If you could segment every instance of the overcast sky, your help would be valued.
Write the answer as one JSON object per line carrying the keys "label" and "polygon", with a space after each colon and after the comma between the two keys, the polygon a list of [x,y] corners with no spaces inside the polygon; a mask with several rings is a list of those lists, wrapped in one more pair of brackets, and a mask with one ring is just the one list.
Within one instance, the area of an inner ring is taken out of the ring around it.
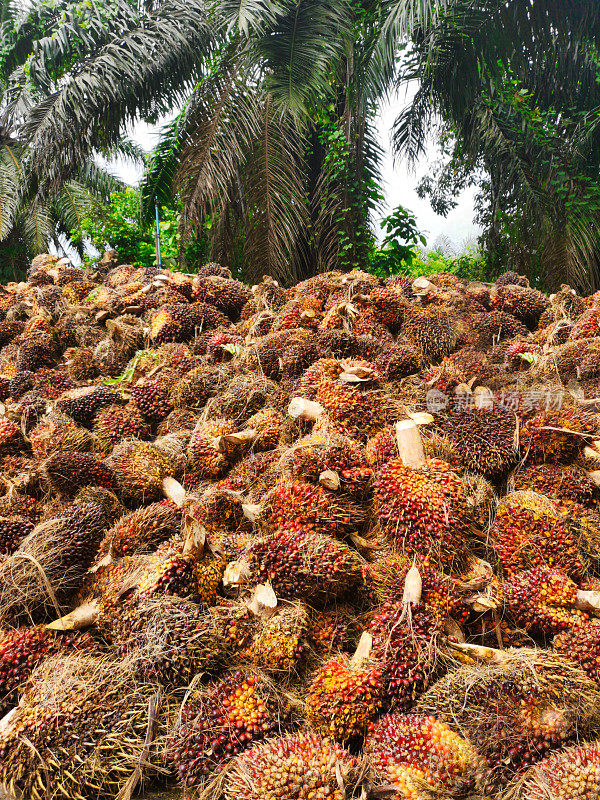
{"label": "overcast sky", "polygon": [[[429,247],[433,245],[439,236],[447,237],[458,251],[462,250],[466,243],[473,242],[479,232],[473,223],[473,191],[469,190],[463,193],[456,208],[445,218],[434,213],[428,201],[420,199],[416,193],[415,188],[422,176],[428,172],[428,160],[435,160],[436,154],[434,148],[413,168],[409,168],[404,160],[394,160],[391,150],[390,136],[395,117],[406,101],[403,97],[383,107],[379,116],[379,126],[380,138],[385,154],[382,171],[386,201],[381,216],[385,216],[391,209],[401,204],[415,213],[419,224],[426,236]],[[148,151],[156,144],[160,128],[139,123],[133,133],[133,138]],[[119,164],[116,171],[127,182],[134,184],[139,180],[140,172],[130,165]]]}

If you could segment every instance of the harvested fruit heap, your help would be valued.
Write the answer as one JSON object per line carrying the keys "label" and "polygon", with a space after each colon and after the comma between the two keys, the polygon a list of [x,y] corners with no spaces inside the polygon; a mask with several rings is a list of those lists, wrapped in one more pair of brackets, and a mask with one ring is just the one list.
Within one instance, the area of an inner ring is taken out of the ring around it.
{"label": "harvested fruit heap", "polygon": [[495,800],[596,800],[600,791],[600,493],[600,297],[580,297],[567,286],[549,298],[509,271],[490,287],[441,273],[414,281],[401,275],[384,281],[362,271],[325,273],[285,289],[269,278],[250,288],[213,262],[194,275],[101,262],[92,273],[49,255],[34,259],[26,282],[2,287],[0,320],[0,795],[16,800],[129,800],[143,790],[172,788],[190,800],[442,800],[489,797]]}

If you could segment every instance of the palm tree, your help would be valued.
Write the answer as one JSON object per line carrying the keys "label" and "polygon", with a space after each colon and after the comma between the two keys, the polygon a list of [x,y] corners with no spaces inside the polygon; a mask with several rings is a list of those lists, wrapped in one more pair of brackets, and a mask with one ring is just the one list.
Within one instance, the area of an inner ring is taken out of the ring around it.
{"label": "palm tree", "polygon": [[[20,278],[31,256],[47,250],[50,244],[60,248],[60,237],[77,226],[81,217],[89,210],[93,198],[107,198],[110,192],[122,187],[123,183],[96,162],[95,152],[73,166],[68,179],[45,191],[40,191],[39,181],[27,168],[33,152],[22,132],[33,108],[39,109],[64,71],[91,49],[102,35],[105,19],[91,31],[78,20],[68,4],[22,3],[0,0],[0,151],[0,257],[3,279]],[[140,159],[138,149],[126,140],[122,140],[103,155],[110,156],[118,152],[122,156]],[[38,80],[36,74],[37,61],[44,62],[43,78]],[[63,41],[63,49],[58,58],[57,42]],[[76,38],[79,26],[86,40]]]}
{"label": "palm tree", "polygon": [[[597,60],[600,11],[596,0],[327,0],[153,0],[133,9],[122,0],[115,7],[114,32],[98,25],[96,54],[81,60],[61,38],[51,44],[54,59],[72,58],[72,66],[55,81],[47,59],[34,56],[32,74],[53,91],[29,111],[21,129],[33,153],[28,163],[43,188],[61,185],[95,150],[116,144],[128,124],[141,117],[148,119],[184,108],[156,156],[151,186],[171,174],[184,200],[186,225],[210,217],[216,252],[243,248],[243,258],[255,272],[270,270],[286,280],[340,263],[346,245],[352,248],[356,224],[349,193],[357,181],[363,192],[362,217],[377,155],[369,145],[368,125],[373,105],[402,79],[417,78],[421,83],[412,105],[400,115],[395,132],[399,152],[418,154],[433,123],[439,120],[456,136],[469,169],[484,168],[499,202],[509,202],[521,212],[514,236],[522,250],[529,230],[537,232],[524,249],[544,265],[560,265],[561,277],[592,285],[600,281],[592,223],[598,221],[583,201],[595,190],[588,177],[600,160],[597,144]],[[323,142],[320,115],[336,119],[351,170],[338,182]],[[506,94],[512,86],[526,90],[531,101],[525,107]],[[404,69],[398,74],[398,52],[409,44]],[[546,123],[540,127],[529,115],[540,109]]]}

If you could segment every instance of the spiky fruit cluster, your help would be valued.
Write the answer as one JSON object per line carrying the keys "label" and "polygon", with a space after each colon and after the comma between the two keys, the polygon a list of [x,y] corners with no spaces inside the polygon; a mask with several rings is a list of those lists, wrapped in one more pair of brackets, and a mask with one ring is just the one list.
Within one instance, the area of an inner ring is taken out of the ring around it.
{"label": "spiky fruit cluster", "polygon": [[381,466],[398,457],[398,447],[396,439],[395,430],[391,427],[387,427],[382,429],[368,440],[365,447],[365,452],[368,463],[373,466]]}
{"label": "spiky fruit cluster", "polygon": [[91,566],[107,525],[106,518],[101,507],[97,503],[75,503],[59,513],[53,518],[60,526],[64,532],[62,537],[66,545],[63,556],[64,568],[77,568],[85,570]]}
{"label": "spiky fruit cluster", "polygon": [[149,433],[148,427],[139,410],[132,403],[125,406],[112,405],[102,408],[95,416],[93,431],[97,438],[98,444],[102,451],[106,453],[110,452],[114,446],[124,439],[131,438],[144,439],[148,437]]}
{"label": "spiky fruit cluster", "polygon": [[394,546],[405,552],[430,556],[442,564],[451,564],[463,550],[468,529],[468,508],[463,487],[459,478],[446,463],[436,459],[430,459],[424,467],[416,469],[406,468],[400,459],[394,459],[383,466],[377,474],[374,486],[377,515],[383,534]]}
{"label": "spiky fruit cluster", "polygon": [[[320,359],[308,368],[300,380],[297,389],[299,395],[320,403],[332,425],[346,435],[359,439],[365,439],[385,422],[385,397],[381,391],[373,387],[377,386],[379,376],[372,363],[349,359],[345,362],[335,359]],[[367,377],[358,381],[359,389],[353,380],[345,377],[352,370],[364,370]]]}
{"label": "spiky fruit cluster", "polygon": [[39,460],[43,460],[53,453],[58,452],[66,452],[85,451],[89,450],[93,442],[93,438],[87,429],[79,427],[71,418],[59,412],[53,412],[40,420],[30,434],[30,442],[34,456]]}
{"label": "spiky fruit cluster", "polygon": [[347,656],[339,656],[328,661],[314,674],[306,699],[306,720],[310,727],[320,734],[343,744],[365,734],[367,727],[380,713],[383,703],[383,681],[381,667],[376,663],[365,662],[355,666]]}
{"label": "spiky fruit cluster", "polygon": [[417,800],[429,792],[441,797],[462,797],[475,789],[483,766],[482,759],[472,744],[445,724],[430,716],[408,715],[393,713],[385,716],[371,726],[365,740],[365,751],[380,784],[393,786],[395,790],[391,800]]}
{"label": "spiky fruit cluster", "polygon": [[278,312],[273,322],[272,331],[275,333],[279,331],[299,328],[303,328],[309,330],[315,330],[318,326],[321,317],[322,307],[322,302],[319,298],[309,295],[291,300],[282,307]]}
{"label": "spiky fruit cluster", "polygon": [[300,482],[295,482],[291,484],[283,483],[278,486],[264,498],[265,509],[264,514],[270,527],[277,531],[304,533],[314,533],[340,537],[349,532],[360,530],[365,521],[363,508],[348,501],[345,501],[318,485]]}
{"label": "spiky fruit cluster", "polygon": [[529,281],[526,276],[517,273],[513,271],[506,271],[499,276],[496,280],[496,286],[500,287],[507,286],[512,286],[529,287]]}
{"label": "spiky fruit cluster", "polygon": [[48,659],[37,670],[16,712],[0,734],[0,784],[10,796],[39,800],[60,794],[66,797],[90,798],[96,796],[115,797],[125,786],[128,777],[144,758],[144,746],[149,723],[149,712],[156,694],[156,686],[136,681],[134,674],[120,663],[79,654]]}
{"label": "spiky fruit cluster", "polygon": [[288,800],[340,800],[351,795],[358,782],[358,764],[352,755],[331,741],[309,733],[299,733],[269,740],[256,745],[235,759],[225,781],[224,794],[226,800],[274,800],[279,797]]}
{"label": "spiky fruit cluster", "polygon": [[215,390],[218,378],[215,373],[214,369],[203,365],[190,370],[184,375],[180,379],[172,388],[169,399],[173,407],[177,409],[189,408],[196,409],[202,408]]}
{"label": "spiky fruit cluster", "polygon": [[564,630],[554,637],[551,645],[555,651],[576,662],[591,680],[600,686],[600,623],[591,620],[588,624],[580,625]]}
{"label": "spiky fruit cluster", "polygon": [[0,552],[4,555],[10,555],[18,548],[20,544],[33,529],[34,525],[31,521],[22,517],[14,516],[8,517],[0,516]]}
{"label": "spiky fruit cluster", "polygon": [[214,363],[218,363],[230,361],[241,352],[244,346],[244,341],[241,336],[223,331],[213,334],[207,342],[207,356],[209,360]]}
{"label": "spiky fruit cluster", "polygon": [[7,701],[15,701],[14,690],[24,687],[27,680],[37,665],[50,656],[62,653],[89,653],[97,650],[97,645],[89,633],[58,632],[39,626],[25,626],[0,633],[0,709],[4,708]]}
{"label": "spiky fruit cluster", "polygon": [[53,400],[66,391],[74,388],[74,383],[68,372],[63,368],[61,369],[40,369],[35,373],[32,384],[35,392],[42,397]]}
{"label": "spiky fruit cluster", "polygon": [[113,524],[124,512],[124,508],[114,492],[102,487],[91,486],[81,488],[73,500],[73,504],[90,503],[94,503],[100,506],[106,518],[108,524]]}
{"label": "spiky fruit cluster", "polygon": [[11,378],[8,385],[8,396],[16,400],[21,397],[33,388],[33,383],[34,373],[30,371],[17,371]]}
{"label": "spiky fruit cluster", "polygon": [[147,421],[152,423],[162,421],[173,408],[169,398],[170,388],[169,383],[160,378],[149,382],[134,386],[131,393],[133,402],[139,411]]}
{"label": "spiky fruit cluster", "polygon": [[511,797],[515,800],[574,800],[593,800],[600,796],[600,748],[595,744],[579,744],[558,753],[550,755],[531,768],[512,790]]}
{"label": "spiky fruit cluster", "polygon": [[152,314],[150,321],[150,337],[155,344],[159,345],[168,342],[183,341],[191,335],[194,325],[194,314],[189,304],[185,303],[172,303],[160,306]]}
{"label": "spiky fruit cluster", "polygon": [[244,673],[239,671],[201,689],[193,690],[186,699],[180,713],[178,724],[169,743],[168,755],[177,767],[181,782],[187,788],[200,786],[209,774],[256,742],[271,734],[278,732],[286,724],[289,710],[275,695],[265,680],[256,675]]}
{"label": "spiky fruit cluster", "polygon": [[141,508],[119,519],[107,533],[99,549],[99,558],[108,553],[119,558],[137,552],[150,552],[160,544],[174,536],[178,529],[181,515],[179,510],[169,502],[160,501]]}
{"label": "spiky fruit cluster", "polygon": [[385,349],[375,360],[374,365],[380,374],[389,380],[398,380],[418,372],[421,365],[422,358],[417,350],[409,344],[398,343]]}
{"label": "spiky fruit cluster", "polygon": [[459,457],[461,463],[468,469],[482,474],[487,477],[497,477],[503,474],[515,463],[517,456],[516,440],[517,436],[517,419],[514,412],[498,406],[493,408],[470,409],[465,411],[459,410],[450,411],[445,422],[445,430]]}
{"label": "spiky fruit cluster", "polygon": [[172,461],[165,451],[148,442],[142,442],[135,440],[128,440],[116,446],[110,458],[110,466],[113,470],[118,486],[123,497],[141,503],[157,500],[162,494],[162,482],[165,477],[172,475],[174,468]]}
{"label": "spiky fruit cluster", "polygon": [[574,579],[580,578],[585,570],[578,549],[578,537],[561,515],[557,506],[552,500],[531,492],[515,492],[505,497],[498,507],[491,533],[505,574],[510,575],[534,568],[547,566],[562,570],[565,574]]}
{"label": "spiky fruit cluster", "polygon": [[23,440],[21,431],[19,426],[14,422],[3,416],[0,420],[0,452],[7,454],[19,448]]}
{"label": "spiky fruit cluster", "polygon": [[372,656],[382,664],[386,703],[391,709],[407,710],[414,702],[429,686],[436,667],[436,651],[440,634],[440,626],[434,614],[423,603],[407,606],[400,602],[386,604],[372,617],[368,628],[373,637]]}
{"label": "spiky fruit cluster", "polygon": [[352,595],[356,598],[356,593],[365,587],[367,578],[365,566],[358,554],[341,542],[319,534],[280,532],[253,543],[249,548],[248,555],[255,580],[263,583],[270,580],[277,595],[285,599],[309,599],[313,605]]}
{"label": "spiky fruit cluster", "polygon": [[512,315],[502,311],[497,311],[488,313],[471,313],[465,321],[469,330],[464,343],[477,348],[487,348],[500,341],[518,336],[528,336],[528,330],[526,326]]}
{"label": "spiky fruit cluster", "polygon": [[589,620],[588,615],[576,608],[577,585],[559,570],[546,567],[538,567],[512,576],[504,585],[506,606],[512,618],[527,631],[534,634],[554,634],[572,627],[583,625]]}
{"label": "spiky fruit cluster", "polygon": [[512,285],[506,285],[491,293],[490,305],[493,310],[508,313],[533,329],[536,325],[541,315],[549,306],[550,302],[544,294],[532,288]]}
{"label": "spiky fruit cluster", "polygon": [[587,438],[596,432],[597,423],[594,417],[587,412],[574,407],[566,406],[555,410],[545,410],[535,414],[522,422],[520,430],[520,450],[530,463],[549,462],[569,462],[574,460],[585,445]]}
{"label": "spiky fruit cluster", "polygon": [[454,321],[451,313],[447,309],[431,305],[425,307],[411,306],[407,312],[402,329],[402,334],[418,348],[428,360],[436,362],[448,355],[454,347],[456,342],[454,327]]}
{"label": "spiky fruit cluster", "polygon": [[69,452],[54,452],[45,463],[45,473],[53,490],[63,495],[72,496],[83,486],[98,486],[113,489],[116,485],[112,470],[96,457],[87,453]]}
{"label": "spiky fruit cluster", "polygon": [[515,471],[513,478],[515,491],[533,491],[562,502],[573,502],[588,505],[593,501],[596,490],[595,486],[584,470],[575,465],[541,464],[537,465],[527,465]]}
{"label": "spiky fruit cluster", "polygon": [[579,729],[591,724],[598,714],[600,696],[594,683],[572,662],[560,655],[548,651],[519,649],[508,651],[502,663],[460,667],[436,682],[418,702],[417,713],[436,715],[439,720],[447,723],[472,742],[477,742],[478,748],[490,766],[489,783],[501,785],[516,773],[534,764],[554,749],[561,747],[575,737]]}
{"label": "spiky fruit cluster", "polygon": [[569,336],[570,342],[596,337],[600,335],[600,308],[594,307],[583,312],[571,329]]}
{"label": "spiky fruit cluster", "polygon": [[242,309],[246,302],[251,299],[252,295],[249,288],[239,281],[219,276],[207,276],[194,280],[193,296],[196,301],[212,305],[231,319],[238,319]]}
{"label": "spiky fruit cluster", "polygon": [[355,650],[361,631],[361,626],[350,603],[338,602],[335,606],[319,610],[311,609],[309,621],[309,635],[312,646],[321,657],[326,658],[335,653],[349,653]]}
{"label": "spiky fruit cluster", "polygon": [[301,662],[307,650],[308,616],[305,608],[300,604],[293,604],[282,608],[259,627],[251,646],[249,654],[252,662],[262,669],[276,675],[297,673]]}
{"label": "spiky fruit cluster", "polygon": [[232,420],[221,419],[199,424],[195,429],[191,438],[187,449],[188,461],[184,483],[186,487],[194,486],[204,480],[221,477],[226,471],[228,464],[227,460],[219,448],[219,437],[234,433],[237,429],[235,424]]}
{"label": "spiky fruit cluster", "polygon": [[395,290],[395,286],[387,286],[383,287],[377,287],[372,290],[369,295],[373,315],[376,320],[390,329],[393,333],[397,333],[402,325],[406,308],[407,307],[406,298],[403,294]]}
{"label": "spiky fruit cluster", "polygon": [[372,482],[373,471],[368,465],[364,451],[355,441],[334,431],[315,431],[300,440],[292,450],[289,460],[289,469],[293,476],[299,479],[317,483],[325,472],[333,472],[342,490],[353,496],[364,497]]}
{"label": "spiky fruit cluster", "polygon": [[34,498],[27,495],[23,495],[13,492],[1,498],[0,499],[0,515],[7,517],[20,517],[29,520],[35,524],[40,521],[44,510],[42,504]]}
{"label": "spiky fruit cluster", "polygon": [[105,386],[91,386],[72,390],[61,395],[56,402],[57,408],[74,419],[80,425],[91,428],[96,414],[102,407],[112,405],[119,402],[119,395]]}
{"label": "spiky fruit cluster", "polygon": [[255,430],[257,435],[253,443],[253,448],[255,452],[274,449],[277,445],[284,422],[284,417],[279,411],[271,407],[265,407],[249,418],[247,422],[247,427]]}
{"label": "spiky fruit cluster", "polygon": [[418,568],[422,584],[422,600],[442,623],[448,616],[461,624],[468,616],[468,607],[458,585],[458,578],[444,574],[427,556],[410,557],[404,554],[391,553],[376,561],[372,567],[374,589],[377,597],[381,602],[392,603],[402,597],[405,580],[409,570],[413,565]]}

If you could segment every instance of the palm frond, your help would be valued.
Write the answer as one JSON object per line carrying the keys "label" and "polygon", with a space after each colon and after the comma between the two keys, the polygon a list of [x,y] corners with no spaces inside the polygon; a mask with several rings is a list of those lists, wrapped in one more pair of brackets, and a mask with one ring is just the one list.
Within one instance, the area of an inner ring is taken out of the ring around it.
{"label": "palm frond", "polygon": [[197,0],[166,0],[157,11],[149,15],[140,26],[104,46],[96,56],[84,62],[79,71],[70,75],[55,93],[42,101],[33,109],[23,130],[30,143],[32,168],[42,177],[44,184],[57,187],[97,146],[109,147],[119,139],[125,125],[140,117],[155,118],[185,100],[195,81],[203,58],[207,56],[213,42],[208,25],[205,4]]}
{"label": "palm frond", "polygon": [[159,141],[155,148],[150,153],[140,187],[142,202],[142,216],[148,220],[154,211],[155,198],[161,204],[166,204],[172,199],[174,178],[178,168],[181,151],[180,130],[184,123],[186,112],[185,109],[172,121],[162,128]]}
{"label": "palm frond", "polygon": [[35,199],[22,209],[15,222],[21,232],[29,250],[33,254],[46,253],[49,240],[53,237],[54,229],[54,225],[50,209],[43,203],[39,199]]}

